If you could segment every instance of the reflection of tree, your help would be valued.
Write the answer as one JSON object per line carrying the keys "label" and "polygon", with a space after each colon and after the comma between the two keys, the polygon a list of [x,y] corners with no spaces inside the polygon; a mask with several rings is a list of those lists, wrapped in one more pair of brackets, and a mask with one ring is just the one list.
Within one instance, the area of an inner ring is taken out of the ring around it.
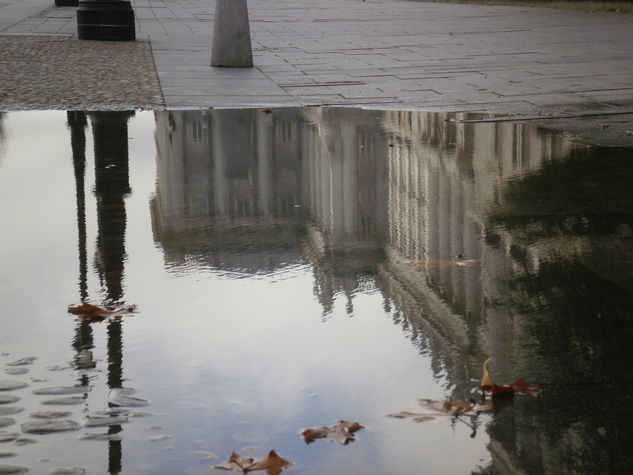
{"label": "reflection of tree", "polygon": [[520,235],[529,243],[539,239],[564,235],[588,235],[614,232],[616,227],[624,223],[633,225],[633,166],[630,149],[610,148],[576,150],[567,160],[547,162],[538,171],[511,181],[504,192],[502,203],[491,217],[492,224],[500,224]]}
{"label": "reflection of tree", "polygon": [[[567,160],[548,163],[533,173],[510,182],[502,195],[501,203],[490,216],[491,228],[502,234],[509,233],[513,239],[512,254],[520,265],[501,279],[504,284],[498,295],[497,305],[508,307],[521,316],[521,334],[516,336],[514,344],[523,354],[518,366],[538,380],[548,384],[544,404],[527,403],[495,418],[489,433],[507,453],[511,454],[518,468],[556,473],[619,473],[627,470],[622,450],[633,442],[633,429],[622,424],[621,416],[633,410],[633,401],[628,390],[630,383],[631,341],[633,337],[633,287],[631,283],[631,266],[633,259],[630,231],[633,220],[633,192],[630,186],[633,176],[633,164],[629,161],[630,151],[619,149],[576,150]],[[534,437],[524,437],[528,430]]]}

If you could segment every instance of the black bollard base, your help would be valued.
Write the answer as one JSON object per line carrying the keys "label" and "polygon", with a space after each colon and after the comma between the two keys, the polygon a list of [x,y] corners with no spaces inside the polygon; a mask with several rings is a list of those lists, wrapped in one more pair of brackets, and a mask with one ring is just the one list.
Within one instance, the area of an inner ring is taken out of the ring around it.
{"label": "black bollard base", "polygon": [[134,12],[129,1],[121,0],[81,0],[78,2],[77,15],[78,38],[88,40],[104,40],[127,41],[135,40],[135,25]]}

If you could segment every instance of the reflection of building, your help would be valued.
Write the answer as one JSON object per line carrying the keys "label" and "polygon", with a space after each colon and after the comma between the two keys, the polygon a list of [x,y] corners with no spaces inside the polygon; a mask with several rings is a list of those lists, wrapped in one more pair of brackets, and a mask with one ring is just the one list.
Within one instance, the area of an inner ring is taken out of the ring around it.
{"label": "reflection of building", "polygon": [[[307,258],[313,263],[316,296],[327,314],[338,295],[346,299],[348,312],[353,312],[353,295],[361,289],[381,289],[394,320],[421,349],[430,353],[436,373],[445,374],[456,397],[468,397],[486,356],[493,356],[497,375],[530,377],[536,373],[530,363],[560,360],[556,368],[539,363],[539,381],[559,378],[561,369],[593,370],[602,357],[614,367],[617,358],[608,358],[609,343],[595,338],[594,317],[600,312],[617,317],[632,313],[621,285],[596,257],[596,247],[615,249],[615,228],[624,235],[633,223],[621,215],[607,225],[583,212],[541,205],[528,217],[533,190],[575,169],[579,152],[566,140],[527,124],[461,122],[465,115],[347,110],[318,108],[301,111],[226,111],[157,113],[158,181],[152,212],[155,239],[163,247],[167,265],[184,268],[190,264],[240,272],[268,272]],[[562,448],[550,436],[547,418],[515,411],[510,420],[498,417],[489,430],[495,470],[525,471],[537,458],[544,471],[561,472],[574,470],[556,461],[564,450],[574,454],[579,468],[589,466],[583,454],[598,447],[596,421],[585,419],[572,427],[562,423]],[[579,294],[583,308],[573,308],[582,318],[554,309],[555,298],[538,284],[545,281],[559,294],[596,286],[615,295],[610,305],[601,305]],[[564,346],[583,367],[576,369],[556,351]],[[572,192],[559,188],[556,196],[563,201]],[[585,347],[600,358],[580,354]],[[565,328],[572,318],[577,327]],[[608,421],[610,431],[617,422]]]}
{"label": "reflection of building", "polygon": [[[485,305],[498,295],[498,280],[514,265],[511,258],[512,242],[510,236],[504,236],[504,246],[491,247],[487,238],[486,217],[508,179],[539,168],[542,162],[569,154],[570,146],[561,139],[538,133],[537,128],[509,123],[458,125],[464,115],[400,112],[390,112],[384,122],[395,146],[389,149],[388,168],[389,216],[389,258],[384,268],[387,276],[394,278],[411,291],[415,288],[429,308],[425,315],[442,315],[437,330],[453,352],[451,367],[461,375],[455,374],[452,381],[468,385],[469,378],[478,371],[481,359],[486,353],[500,356],[509,354],[507,330],[512,321],[504,312]],[[428,264],[422,271],[411,265],[411,260]],[[474,265],[459,265],[461,260]],[[482,325],[487,330],[481,335]]]}
{"label": "reflection of building", "polygon": [[152,214],[155,239],[163,246],[167,262],[175,266],[184,265],[186,260],[194,258],[199,265],[241,272],[257,272],[274,269],[300,259],[296,225],[301,209],[297,207],[301,193],[301,157],[298,152],[299,130],[292,113],[270,115],[251,110],[232,111],[218,110],[212,112],[156,113],[157,126],[158,170],[157,193],[152,203]]}

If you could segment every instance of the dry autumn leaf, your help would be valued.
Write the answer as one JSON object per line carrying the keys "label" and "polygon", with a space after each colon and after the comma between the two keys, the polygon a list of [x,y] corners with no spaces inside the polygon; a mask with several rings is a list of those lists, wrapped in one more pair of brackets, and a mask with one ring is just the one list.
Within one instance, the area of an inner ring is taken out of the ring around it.
{"label": "dry autumn leaf", "polygon": [[135,310],[135,305],[121,307],[107,306],[103,307],[87,303],[82,303],[81,305],[68,307],[68,312],[72,314],[77,315],[86,320],[94,320],[99,321],[107,318],[120,319],[122,316]]}
{"label": "dry autumn leaf", "polygon": [[256,461],[251,457],[245,457],[241,456],[235,452],[232,453],[230,459],[222,465],[215,466],[215,468],[226,470],[242,471],[244,473],[260,470],[266,470],[269,475],[278,475],[286,468],[292,464],[288,461],[279,456],[274,450],[271,450],[266,457],[263,458]]}
{"label": "dry autumn leaf", "polygon": [[537,384],[531,384],[526,382],[523,378],[519,378],[507,385],[497,385],[490,376],[487,367],[492,358],[488,358],[483,365],[482,381],[480,387],[484,393],[489,392],[493,398],[494,397],[506,394],[513,394],[517,392],[534,396],[538,396],[541,392],[541,386]]}
{"label": "dry autumn leaf", "polygon": [[323,426],[321,427],[305,429],[302,434],[306,443],[308,444],[319,438],[328,438],[336,441],[343,445],[355,440],[354,432],[355,432],[365,427],[356,422],[341,420],[338,424],[328,427]]}

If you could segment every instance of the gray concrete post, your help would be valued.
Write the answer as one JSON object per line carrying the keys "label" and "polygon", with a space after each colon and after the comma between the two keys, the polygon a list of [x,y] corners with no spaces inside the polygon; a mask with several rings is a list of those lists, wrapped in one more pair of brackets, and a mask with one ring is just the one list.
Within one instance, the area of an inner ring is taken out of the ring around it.
{"label": "gray concrete post", "polygon": [[211,66],[234,67],[253,67],[252,52],[246,0],[216,0],[215,14],[212,45]]}

